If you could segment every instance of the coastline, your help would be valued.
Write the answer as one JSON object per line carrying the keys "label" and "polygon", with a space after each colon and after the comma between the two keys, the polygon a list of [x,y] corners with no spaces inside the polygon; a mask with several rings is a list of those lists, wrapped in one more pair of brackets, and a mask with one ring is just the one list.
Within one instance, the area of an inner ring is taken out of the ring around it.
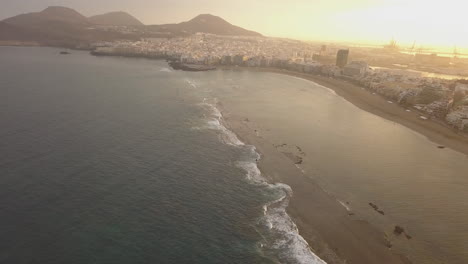
{"label": "coastline", "polygon": [[[322,189],[311,179],[302,174],[295,164],[276,149],[268,142],[256,135],[253,128],[248,123],[231,113],[225,111],[221,104],[220,108],[228,126],[243,142],[256,146],[262,158],[258,162],[260,170],[273,181],[284,182],[293,188],[294,194],[287,209],[289,215],[293,218],[299,229],[301,234],[317,254],[329,263],[343,263],[344,258],[349,263],[411,263],[407,258],[390,249],[382,231],[361,220],[353,220],[348,211]],[[418,113],[414,111],[410,113],[400,106],[395,104],[389,104],[386,99],[378,95],[374,95],[358,86],[344,81],[318,76],[280,70],[255,68],[230,68],[237,70],[247,70],[283,74],[312,81],[331,89],[349,102],[366,111],[409,128],[425,136],[430,140],[446,147],[451,148],[468,155],[468,140],[466,136],[453,130],[440,122],[429,120],[421,120]]]}
{"label": "coastline", "polygon": [[217,106],[221,112],[227,128],[235,133],[241,141],[254,146],[261,157],[257,162],[260,172],[272,183],[281,182],[291,187],[293,193],[286,211],[292,218],[299,229],[299,233],[308,243],[314,253],[329,264],[373,264],[377,263],[386,264],[408,264],[412,263],[407,257],[392,250],[391,245],[385,238],[384,232],[375,228],[366,221],[353,218],[343,205],[325,191],[313,180],[305,175],[292,161],[279,151],[266,139],[258,136],[253,128],[249,126],[249,123],[229,112],[224,108],[221,101]]}
{"label": "coastline", "polygon": [[[220,102],[220,109],[229,128],[244,142],[256,146],[262,158],[258,162],[259,169],[273,182],[283,182],[291,186],[294,192],[287,210],[299,228],[301,236],[305,238],[315,253],[329,263],[344,263],[343,258],[348,263],[412,263],[404,256],[399,254],[397,250],[390,248],[383,231],[377,229],[367,222],[355,218],[345,209],[346,205],[341,205],[312,179],[305,176],[291,160],[278,151],[270,142],[258,136],[255,132],[254,122],[246,121],[234,112],[229,113]],[[273,69],[239,68],[231,68],[235,70],[248,70],[262,72],[269,72],[301,78],[315,82],[333,90],[347,101],[366,111],[405,126],[427,137],[433,141],[452,149],[460,148],[460,152],[467,154],[464,143],[455,136],[460,136],[464,140],[465,135],[457,133],[452,129],[439,122],[430,120],[421,120],[415,111],[408,113],[400,106],[396,104],[389,104],[386,99],[378,95],[374,95],[358,86],[344,81],[324,77]],[[416,130],[400,122],[411,122],[411,115],[420,123]],[[446,144],[436,140],[437,136],[450,142]],[[398,117],[399,111],[393,114],[394,109],[399,109],[402,115]],[[370,97],[360,97],[361,93],[365,93]],[[430,138],[431,133],[435,133],[435,138]],[[438,127],[446,129],[439,132]],[[455,147],[449,146],[453,143]]]}
{"label": "coastline", "polygon": [[[224,70],[244,70],[258,72],[266,72],[286,75],[300,78],[311,81],[331,89],[346,100],[361,109],[368,112],[404,126],[426,137],[443,148],[447,147],[468,155],[468,134],[450,127],[441,120],[434,119],[426,120],[419,118],[425,114],[419,113],[417,109],[411,109],[410,113],[403,107],[397,104],[391,103],[384,97],[373,93],[360,86],[347,81],[322,76],[303,73],[280,69],[271,68],[223,66],[208,69],[211,70],[215,69]],[[121,54],[119,53],[103,54],[89,49],[91,55],[96,56],[108,56],[138,58],[143,58],[155,60],[167,60],[169,57],[158,55],[151,56],[139,54]]]}
{"label": "coastline", "polygon": [[243,67],[239,68],[229,67],[224,67],[223,70],[245,70],[257,72],[266,72],[278,74],[282,74],[311,81],[330,89],[350,103],[365,111],[404,126],[428,138],[429,140],[442,147],[446,147],[462,153],[468,156],[468,134],[462,132],[450,127],[440,120],[432,119],[424,120],[419,117],[423,115],[415,109],[411,109],[411,112],[407,112],[405,108],[395,103],[389,103],[387,99],[377,94],[370,92],[364,88],[349,82],[317,75],[313,75],[283,70],[267,68],[249,68]]}
{"label": "coastline", "polygon": [[[323,189],[313,179],[308,177],[292,160],[279,151],[268,139],[258,135],[254,122],[249,121],[224,107],[223,102],[219,102],[218,107],[222,113],[227,126],[231,130],[246,144],[254,145],[261,157],[257,164],[261,172],[272,183],[279,182],[289,185],[294,193],[286,210],[297,225],[300,235],[307,241],[314,253],[329,264],[338,263],[406,263],[434,263],[431,256],[424,257],[412,256],[412,261],[398,249],[402,244],[394,244],[386,230],[375,227],[367,221],[355,216],[346,209],[346,205],[340,204],[338,200]],[[434,149],[446,147],[468,155],[468,136],[461,133],[436,120],[424,120],[420,118],[421,114],[415,111],[408,112],[402,107],[397,104],[390,104],[385,98],[374,94],[356,85],[341,80],[331,79],[324,77],[272,69],[253,69],[247,68],[247,70],[283,74],[308,80],[330,89],[349,102],[363,110],[404,126],[426,137],[434,143]],[[245,68],[232,68],[221,68],[227,70],[244,70]]]}

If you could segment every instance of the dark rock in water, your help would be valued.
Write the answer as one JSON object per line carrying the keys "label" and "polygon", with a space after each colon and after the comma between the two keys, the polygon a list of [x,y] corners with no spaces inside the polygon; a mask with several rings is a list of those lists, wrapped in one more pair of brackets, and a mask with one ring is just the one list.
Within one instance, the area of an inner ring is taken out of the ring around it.
{"label": "dark rock in water", "polygon": [[175,70],[190,71],[196,72],[201,71],[206,71],[215,70],[216,68],[216,67],[205,65],[192,64],[188,64],[182,63],[178,61],[172,61],[168,64]]}
{"label": "dark rock in water", "polygon": [[60,54],[63,55],[67,55],[72,53],[65,51],[61,51]]}
{"label": "dark rock in water", "polygon": [[377,212],[382,215],[385,215],[384,211],[379,209],[379,208],[376,204],[370,203],[368,204]]}
{"label": "dark rock in water", "polygon": [[408,240],[412,239],[412,236],[407,233],[406,232],[403,227],[396,225],[394,229],[393,233],[398,236],[402,234],[404,234],[407,240],[408,238]]}
{"label": "dark rock in water", "polygon": [[403,228],[397,225],[397,227],[396,225],[393,232],[395,233],[393,234],[400,235],[405,232]]}
{"label": "dark rock in water", "polygon": [[390,240],[389,239],[387,234],[385,232],[384,237],[384,244],[387,248],[391,249],[393,246]]}
{"label": "dark rock in water", "polygon": [[298,151],[301,155],[305,156],[307,154],[302,150],[303,149],[298,146],[296,146],[296,147]]}
{"label": "dark rock in water", "polygon": [[393,247],[392,243],[388,240],[386,238],[385,242],[385,246],[388,248],[392,248]]}
{"label": "dark rock in water", "polygon": [[298,165],[302,164],[303,162],[303,158],[298,156],[296,156],[296,160],[295,164]]}

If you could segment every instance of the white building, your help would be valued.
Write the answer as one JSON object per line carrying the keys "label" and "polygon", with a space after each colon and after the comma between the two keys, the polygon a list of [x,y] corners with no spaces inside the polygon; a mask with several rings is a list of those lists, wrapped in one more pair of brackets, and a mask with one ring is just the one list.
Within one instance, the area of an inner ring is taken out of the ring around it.
{"label": "white building", "polygon": [[367,71],[369,67],[367,63],[363,61],[354,61],[344,67],[343,71],[343,75],[344,75],[352,77],[360,76],[364,75]]}

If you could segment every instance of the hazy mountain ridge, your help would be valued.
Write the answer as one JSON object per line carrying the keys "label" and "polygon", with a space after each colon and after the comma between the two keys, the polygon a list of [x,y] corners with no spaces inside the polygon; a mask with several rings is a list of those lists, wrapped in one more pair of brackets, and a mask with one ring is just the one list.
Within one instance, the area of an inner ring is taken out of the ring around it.
{"label": "hazy mountain ridge", "polygon": [[[70,46],[87,45],[93,42],[102,41],[109,41],[122,39],[135,40],[145,37],[170,37],[194,34],[198,32],[221,35],[258,36],[262,34],[233,25],[219,17],[207,14],[200,15],[189,21],[176,24],[156,25],[152,25],[146,26],[136,18],[125,12],[113,12],[95,16],[87,17],[72,9],[65,7],[53,6],[47,8],[40,12],[36,12],[19,15],[0,21],[0,41],[32,41],[44,45]],[[107,26],[127,27],[135,29],[129,32],[114,30],[108,30]]]}
{"label": "hazy mountain ridge", "polygon": [[124,35],[117,32],[112,32],[94,29],[90,29],[93,25],[88,18],[84,16],[72,9],[64,7],[48,7],[44,11],[18,15],[4,20],[0,22],[0,41],[15,42],[35,42],[42,45],[63,46],[70,47],[85,46],[94,41],[109,41],[119,39],[136,39],[135,35]]}
{"label": "hazy mountain ridge", "polygon": [[193,34],[199,32],[221,35],[227,35],[250,36],[262,36],[261,34],[253,31],[247,30],[237,26],[231,24],[220,17],[209,14],[203,14],[196,17],[189,21],[176,24],[152,25],[151,28],[165,32],[172,32],[182,34]]}
{"label": "hazy mountain ridge", "polygon": [[3,20],[3,22],[13,25],[22,26],[40,26],[40,23],[47,22],[51,22],[64,23],[78,25],[87,25],[91,24],[87,17],[84,16],[72,9],[64,7],[54,7],[49,7],[40,12],[36,12],[18,15],[7,19]]}
{"label": "hazy mountain ridge", "polygon": [[93,23],[93,24],[104,25],[126,26],[143,26],[144,24],[136,18],[129,14],[125,12],[121,11],[116,11],[118,12],[110,12],[105,14],[93,16],[89,17],[89,21]]}

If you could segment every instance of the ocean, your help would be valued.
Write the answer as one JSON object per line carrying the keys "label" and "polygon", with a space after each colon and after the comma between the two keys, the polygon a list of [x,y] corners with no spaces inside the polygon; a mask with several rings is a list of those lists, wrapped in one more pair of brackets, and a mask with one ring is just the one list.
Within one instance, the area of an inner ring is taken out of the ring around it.
{"label": "ocean", "polygon": [[[291,190],[286,184],[269,184],[257,168],[256,160],[260,158],[254,147],[243,143],[225,126],[223,117],[217,108],[217,99],[211,88],[233,81],[221,71],[206,73],[191,73],[171,70],[164,61],[103,57],[94,57],[83,51],[74,51],[69,55],[60,55],[60,49],[0,47],[0,229],[0,263],[273,263],[324,263],[311,250],[286,212]],[[210,85],[200,86],[200,80]]]}

